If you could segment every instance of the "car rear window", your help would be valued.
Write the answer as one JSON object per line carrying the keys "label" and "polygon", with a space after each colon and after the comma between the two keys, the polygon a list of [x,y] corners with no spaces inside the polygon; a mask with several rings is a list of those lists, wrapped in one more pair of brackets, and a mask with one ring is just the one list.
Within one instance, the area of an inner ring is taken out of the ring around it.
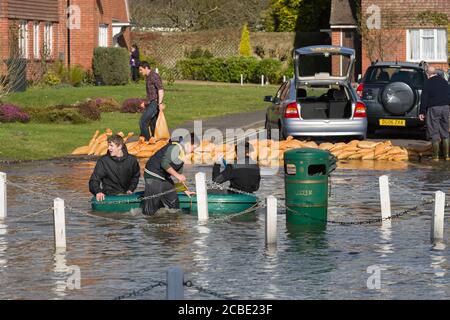
{"label": "car rear window", "polygon": [[385,67],[370,67],[367,71],[364,83],[371,84],[380,83],[403,82],[408,84],[414,88],[421,89],[423,85],[425,79],[423,71],[414,68],[400,67],[392,67],[389,66]]}

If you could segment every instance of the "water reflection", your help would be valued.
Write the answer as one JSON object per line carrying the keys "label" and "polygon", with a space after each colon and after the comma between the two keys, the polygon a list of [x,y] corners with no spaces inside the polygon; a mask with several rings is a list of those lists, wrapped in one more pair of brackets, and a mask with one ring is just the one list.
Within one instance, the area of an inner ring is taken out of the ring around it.
{"label": "water reflection", "polygon": [[209,269],[209,263],[207,239],[211,231],[207,225],[203,224],[197,224],[194,229],[197,231],[197,236],[193,243],[194,244],[193,248],[194,260],[199,270],[204,272]]}
{"label": "water reflection", "polygon": [[287,222],[286,227],[288,239],[290,239],[292,244],[292,248],[299,253],[307,253],[307,252],[325,249],[328,247],[328,244],[325,236],[326,232],[326,225],[296,225],[288,223]]}
{"label": "water reflection", "polygon": [[385,257],[389,254],[394,253],[394,248],[392,242],[392,232],[391,221],[389,220],[387,221],[383,221],[381,228],[379,230],[381,241],[377,246],[378,246],[378,250],[375,251],[377,252],[382,253],[381,257]]}
{"label": "water reflection", "polygon": [[0,273],[6,268],[7,268],[8,261],[7,259],[6,252],[8,249],[8,243],[6,239],[7,231],[8,231],[7,226],[6,224],[0,223]]}
{"label": "water reflection", "polygon": [[447,248],[444,242],[437,242],[433,244],[433,249],[431,252],[431,266],[435,273],[436,277],[444,277],[447,273],[447,271],[445,267],[447,261],[444,255],[442,255],[443,251]]}

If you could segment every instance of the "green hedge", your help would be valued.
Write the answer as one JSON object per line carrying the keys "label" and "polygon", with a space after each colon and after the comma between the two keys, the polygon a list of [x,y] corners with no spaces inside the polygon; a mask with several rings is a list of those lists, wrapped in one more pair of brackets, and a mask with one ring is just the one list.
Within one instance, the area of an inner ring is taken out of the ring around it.
{"label": "green hedge", "polygon": [[260,83],[262,74],[269,79],[269,83],[280,83],[282,79],[283,75],[287,75],[288,70],[284,69],[282,64],[279,60],[273,59],[267,59],[259,60],[253,57],[233,57],[221,58],[218,57],[214,58],[206,58],[188,59],[182,60],[177,63],[176,69],[183,79],[190,80],[196,80],[222,82],[232,82],[236,83],[240,82],[241,74],[244,76],[244,82]]}
{"label": "green hedge", "polygon": [[93,69],[95,77],[100,78],[105,85],[126,85],[129,81],[129,76],[130,72],[129,65],[129,55],[128,51],[124,48],[107,48],[99,47],[94,50],[93,65]]}

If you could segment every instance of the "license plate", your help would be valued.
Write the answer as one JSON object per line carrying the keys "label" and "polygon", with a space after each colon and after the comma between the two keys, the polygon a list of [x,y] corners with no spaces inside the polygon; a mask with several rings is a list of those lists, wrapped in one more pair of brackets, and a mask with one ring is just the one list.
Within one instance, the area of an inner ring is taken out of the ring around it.
{"label": "license plate", "polygon": [[379,119],[379,125],[382,126],[406,126],[406,120],[388,119]]}

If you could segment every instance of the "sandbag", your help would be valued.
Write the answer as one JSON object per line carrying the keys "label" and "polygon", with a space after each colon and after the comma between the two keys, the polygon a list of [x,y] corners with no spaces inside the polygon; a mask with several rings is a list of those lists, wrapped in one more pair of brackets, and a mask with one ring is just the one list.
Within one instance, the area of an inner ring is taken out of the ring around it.
{"label": "sandbag", "polygon": [[158,140],[166,139],[166,140],[170,139],[170,132],[163,111],[160,111],[157,119],[155,128],[154,137]]}
{"label": "sandbag", "polygon": [[87,154],[89,150],[89,146],[81,146],[83,147],[79,147],[75,149],[72,153],[72,155],[85,155]]}

